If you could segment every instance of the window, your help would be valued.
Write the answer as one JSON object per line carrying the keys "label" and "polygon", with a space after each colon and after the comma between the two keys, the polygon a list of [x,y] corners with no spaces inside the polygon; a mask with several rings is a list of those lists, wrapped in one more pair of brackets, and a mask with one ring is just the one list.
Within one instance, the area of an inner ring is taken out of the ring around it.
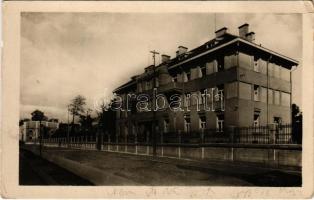
{"label": "window", "polygon": [[253,125],[254,127],[258,127],[260,124],[259,120],[260,122],[260,114],[258,113],[254,113],[254,118]]}
{"label": "window", "polygon": [[281,69],[281,73],[280,76],[281,74],[281,79],[286,80],[284,81],[289,81],[290,83],[290,70],[282,67]]}
{"label": "window", "polygon": [[268,92],[268,104],[273,104],[273,90],[269,89]]}
{"label": "window", "polygon": [[258,60],[255,60],[254,58],[253,65],[253,70],[256,72],[260,72],[259,65],[259,64]]}
{"label": "window", "polygon": [[274,64],[273,63],[269,63],[268,66],[268,76],[274,76]]}
{"label": "window", "polygon": [[169,131],[169,119],[165,119],[164,122],[164,133],[170,132]]}
{"label": "window", "polygon": [[200,116],[199,120],[200,126],[200,130],[205,130],[206,128],[206,117],[202,115],[203,116]]}
{"label": "window", "polygon": [[151,86],[150,81],[147,81],[146,84],[146,90],[152,89],[151,88]]}
{"label": "window", "polygon": [[191,72],[189,71],[190,72],[186,72],[187,81],[191,80]]}
{"label": "window", "polygon": [[185,98],[185,106],[189,106],[187,107],[191,106],[191,93],[186,93]]}
{"label": "window", "polygon": [[282,92],[281,95],[281,105],[286,106],[290,106],[290,94],[288,93]]}
{"label": "window", "polygon": [[138,92],[142,92],[142,84],[140,82],[138,85]]}
{"label": "window", "polygon": [[252,70],[252,56],[242,53],[239,53],[238,58],[239,56],[239,67],[247,69]]}
{"label": "window", "polygon": [[222,114],[218,115],[216,117],[216,131],[219,132],[223,132],[224,124],[224,115]]}
{"label": "window", "polygon": [[136,135],[137,131],[137,128],[135,124],[132,124],[132,134],[135,135]]}
{"label": "window", "polygon": [[280,78],[280,68],[282,67],[274,64],[274,77],[279,78]]}
{"label": "window", "polygon": [[274,104],[276,105],[280,105],[280,92],[278,91],[274,91]]}
{"label": "window", "polygon": [[268,102],[267,101],[267,89],[263,87],[259,87],[261,88],[260,91],[261,91],[260,94],[260,101],[264,103]]}
{"label": "window", "polygon": [[[190,76],[190,72],[184,72],[182,74],[182,78],[183,82],[188,82],[190,79],[189,80]],[[189,73],[189,75],[187,74]]]}
{"label": "window", "polygon": [[159,79],[158,78],[154,79],[156,80],[155,85],[156,83],[156,87],[159,87]]}
{"label": "window", "polygon": [[278,125],[282,123],[282,121],[281,117],[274,117],[274,121],[273,119],[274,124]]}
{"label": "window", "polygon": [[239,82],[239,98],[249,100],[253,99],[252,98],[252,86],[249,84],[241,82]]}
{"label": "window", "polygon": [[177,82],[177,76],[173,77],[172,78],[172,82]]}
{"label": "window", "polygon": [[127,136],[128,134],[128,128],[127,124],[125,124],[124,129],[124,135]]}
{"label": "window", "polygon": [[224,68],[227,69],[232,68],[230,67],[236,66],[235,59],[234,60],[235,56],[236,55],[232,55],[228,56],[225,56],[224,59]]}
{"label": "window", "polygon": [[267,67],[267,62],[261,59],[258,60],[259,69],[262,74],[266,74],[267,72],[266,73]]}
{"label": "window", "polygon": [[254,85],[254,101],[259,101],[260,99],[260,87],[258,85]]}
{"label": "window", "polygon": [[227,99],[235,97],[237,97],[237,82],[232,82],[234,83],[229,83],[225,86],[227,86],[226,91],[226,97]]}
{"label": "window", "polygon": [[218,88],[215,88],[214,93],[214,100],[215,102],[219,101],[220,97],[219,95]]}
{"label": "window", "polygon": [[218,85],[216,89],[216,92],[214,100],[215,98],[215,101],[222,101],[224,97],[224,85]]}
{"label": "window", "polygon": [[214,74],[216,72],[218,72],[218,64],[217,60],[214,60],[213,63],[213,70]]}
{"label": "window", "polygon": [[214,61],[210,62],[208,62],[205,64],[206,68],[206,74],[210,74],[214,73]]}
{"label": "window", "polygon": [[205,77],[206,75],[206,64],[202,66],[201,69],[201,76],[199,77]]}
{"label": "window", "polygon": [[223,85],[218,85],[216,89],[215,88],[214,99],[214,103],[213,101],[214,109],[217,110],[224,110],[224,94]]}
{"label": "window", "polygon": [[187,134],[188,133],[191,131],[191,125],[190,116],[185,115],[184,118],[184,130]]}
{"label": "window", "polygon": [[199,93],[199,102],[201,105],[206,103],[205,98],[206,98],[205,94],[207,93],[204,91],[207,91],[207,89],[201,89]]}
{"label": "window", "polygon": [[[212,104],[214,99],[214,88],[208,88],[207,90],[206,88],[207,92],[208,93],[204,94],[203,98],[204,96],[204,103],[206,103],[206,107],[208,108],[212,108]],[[205,93],[205,90],[204,91]]]}
{"label": "window", "polygon": [[217,60],[218,64],[218,72],[225,70],[224,69],[224,58],[222,55],[220,58],[219,56]]}

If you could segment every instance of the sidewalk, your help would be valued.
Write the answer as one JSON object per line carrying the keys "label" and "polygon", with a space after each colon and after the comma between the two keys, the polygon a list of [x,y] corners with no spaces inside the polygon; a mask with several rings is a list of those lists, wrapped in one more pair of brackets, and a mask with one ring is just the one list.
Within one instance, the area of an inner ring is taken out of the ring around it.
{"label": "sidewalk", "polygon": [[85,185],[83,186],[93,185],[89,181],[85,180],[78,176],[60,167],[55,164],[48,161],[32,153],[32,152],[21,149],[19,157],[19,184],[22,185]]}
{"label": "sidewalk", "polygon": [[[301,172],[290,170],[283,170],[264,168],[252,165],[246,165],[243,163],[237,163],[210,161],[194,161],[165,158],[154,158],[150,156],[143,156],[120,153],[109,152],[90,150],[77,150],[71,149],[49,148],[45,147],[43,153],[44,158],[61,166],[77,175],[87,179],[96,185],[156,185],[166,186],[170,185],[221,186],[294,186],[301,185]],[[27,149],[38,153],[38,146],[26,146]]]}

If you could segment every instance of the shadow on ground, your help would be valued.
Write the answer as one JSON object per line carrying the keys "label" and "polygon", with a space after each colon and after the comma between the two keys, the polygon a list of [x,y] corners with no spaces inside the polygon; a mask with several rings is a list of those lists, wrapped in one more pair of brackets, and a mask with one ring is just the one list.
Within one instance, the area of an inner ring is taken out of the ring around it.
{"label": "shadow on ground", "polygon": [[55,164],[43,159],[29,151],[21,150],[20,148],[19,165],[19,184],[22,185],[93,185],[92,183],[60,167]]}

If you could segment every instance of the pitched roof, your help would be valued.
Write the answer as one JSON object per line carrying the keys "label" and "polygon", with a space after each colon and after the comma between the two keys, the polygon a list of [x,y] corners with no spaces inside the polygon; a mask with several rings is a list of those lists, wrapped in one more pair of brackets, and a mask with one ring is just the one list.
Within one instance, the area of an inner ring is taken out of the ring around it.
{"label": "pitched roof", "polygon": [[[241,38],[240,37],[229,33],[225,33],[224,35],[218,38],[215,38],[187,52],[175,57],[171,59],[167,62],[168,69],[172,69],[182,64],[186,63],[190,61],[198,58],[202,56],[215,51],[229,45],[233,44],[237,42],[250,46],[252,48],[254,48],[266,53],[273,55],[279,59],[283,60],[290,64],[291,66],[294,65],[298,65],[298,61],[266,48],[254,43]],[[136,83],[136,79],[133,79],[122,85],[113,91],[116,92],[130,86]],[[165,64],[163,63],[159,64],[161,65],[156,66],[157,69],[159,67]]]}

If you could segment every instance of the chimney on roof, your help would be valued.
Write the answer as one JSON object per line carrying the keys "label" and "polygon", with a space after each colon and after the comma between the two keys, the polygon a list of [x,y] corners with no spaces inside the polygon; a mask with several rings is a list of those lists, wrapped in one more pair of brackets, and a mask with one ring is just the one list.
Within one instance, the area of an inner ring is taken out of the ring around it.
{"label": "chimney on roof", "polygon": [[239,31],[239,37],[246,39],[246,36],[249,32],[249,24],[246,23],[238,27]]}
{"label": "chimney on roof", "polygon": [[179,46],[177,51],[176,52],[176,56],[178,56],[183,54],[187,52],[188,48],[183,46]]}
{"label": "chimney on roof", "polygon": [[246,35],[246,39],[251,42],[254,42],[255,38],[255,33],[253,32],[248,33]]}
{"label": "chimney on roof", "polygon": [[224,27],[216,31],[215,32],[216,38],[220,37],[226,33],[227,33],[227,29],[228,28]]}
{"label": "chimney on roof", "polygon": [[164,63],[169,61],[170,60],[170,56],[168,55],[162,54],[161,57],[161,62]]}

